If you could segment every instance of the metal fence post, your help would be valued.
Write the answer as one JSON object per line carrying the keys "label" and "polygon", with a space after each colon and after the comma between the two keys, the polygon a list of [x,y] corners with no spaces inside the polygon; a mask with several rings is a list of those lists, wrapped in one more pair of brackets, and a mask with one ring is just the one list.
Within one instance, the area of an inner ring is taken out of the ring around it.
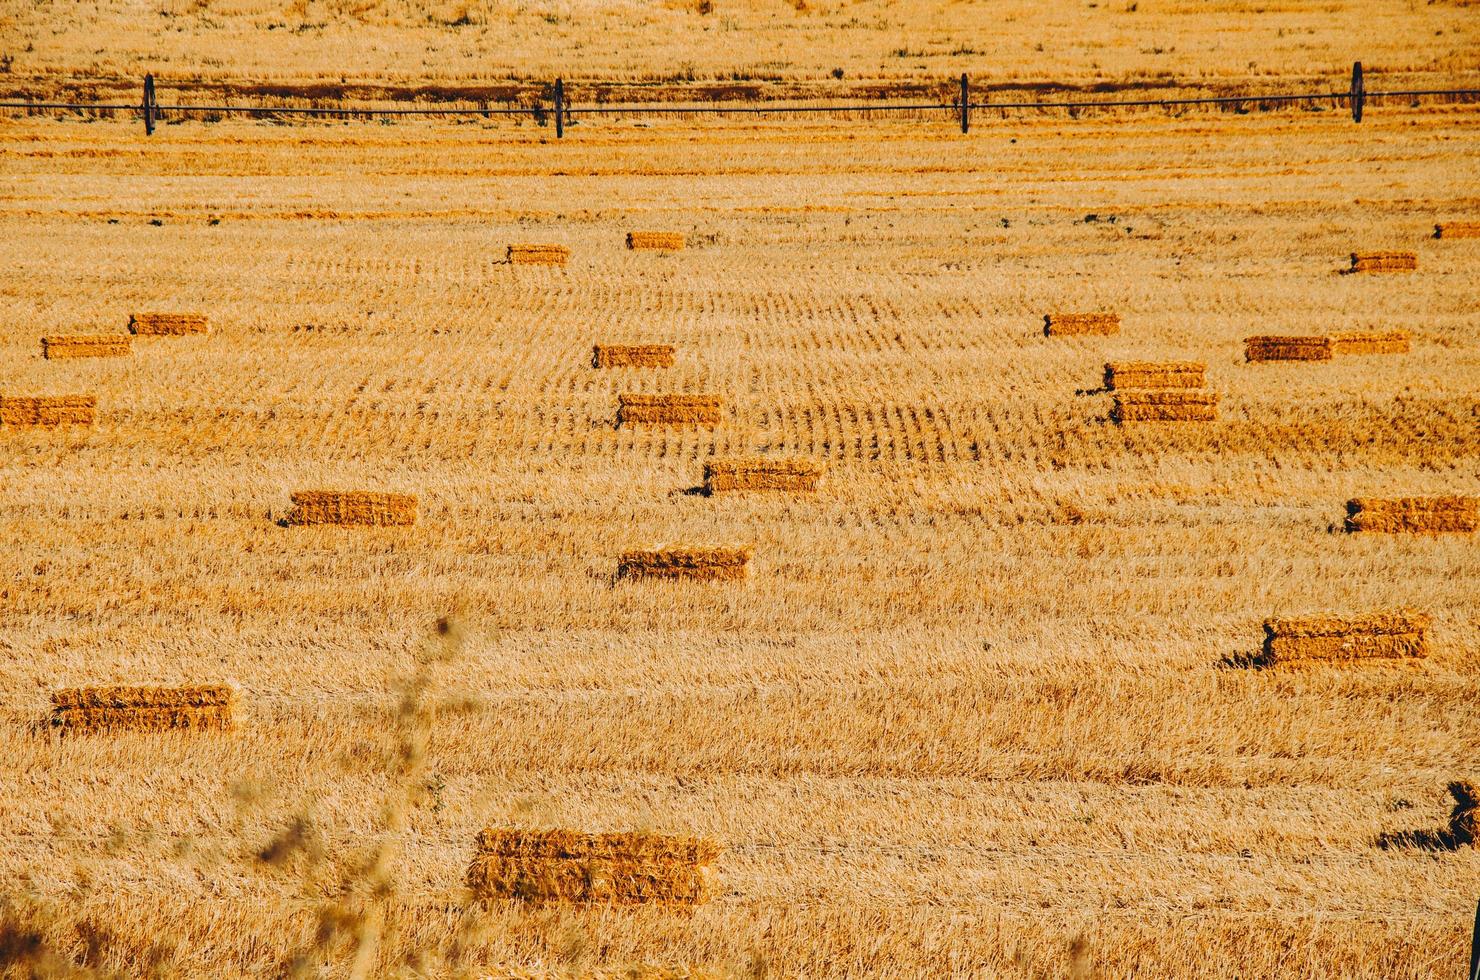
{"label": "metal fence post", "polygon": [[964,135],[969,132],[970,105],[969,98],[969,83],[967,73],[962,73],[960,80],[960,117],[961,131]]}
{"label": "metal fence post", "polygon": [[156,102],[153,76],[150,72],[144,79],[143,101],[141,106],[146,133],[146,136],[153,135],[156,109]]}
{"label": "metal fence post", "polygon": [[1360,61],[1355,61],[1353,67],[1350,91],[1350,103],[1353,122],[1360,123],[1362,119],[1365,100],[1365,91],[1362,66]]}
{"label": "metal fence post", "polygon": [[563,138],[564,120],[564,103],[563,80],[557,78],[554,85],[554,112],[557,138]]}

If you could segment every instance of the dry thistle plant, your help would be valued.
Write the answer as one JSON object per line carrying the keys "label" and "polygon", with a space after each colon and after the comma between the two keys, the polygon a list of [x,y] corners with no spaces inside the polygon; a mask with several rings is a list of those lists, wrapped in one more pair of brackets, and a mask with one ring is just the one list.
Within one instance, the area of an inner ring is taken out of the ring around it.
{"label": "dry thistle plant", "polygon": [[[426,765],[429,736],[441,708],[437,695],[445,671],[458,659],[463,643],[462,631],[451,618],[438,619],[435,636],[417,652],[415,671],[399,684],[389,740],[382,762],[391,782],[380,808],[376,838],[362,851],[349,859],[331,895],[318,910],[318,929],[309,945],[288,956],[283,973],[295,977],[318,976],[326,963],[338,961],[346,965],[346,975],[356,979],[385,974],[382,947],[393,945],[395,927],[392,914],[401,890],[395,867],[410,814],[425,802],[427,794]],[[323,858],[316,846],[311,819],[300,814],[259,853],[260,860],[279,865],[299,856],[305,857],[302,874],[313,879]],[[419,961],[425,958],[419,951],[411,955]]]}

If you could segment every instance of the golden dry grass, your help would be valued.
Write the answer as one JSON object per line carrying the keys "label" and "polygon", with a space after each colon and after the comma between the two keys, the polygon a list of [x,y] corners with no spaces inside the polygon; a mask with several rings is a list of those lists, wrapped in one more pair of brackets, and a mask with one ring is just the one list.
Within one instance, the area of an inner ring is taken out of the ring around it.
{"label": "golden dry grass", "polygon": [[[1383,835],[1448,827],[1449,785],[1480,770],[1480,633],[1474,536],[1341,534],[1347,497],[1478,496],[1474,243],[1428,240],[1434,221],[1474,212],[1474,108],[1383,104],[1356,129],[1336,112],[977,116],[966,139],[946,119],[582,121],[558,147],[528,123],[177,124],[145,140],[136,121],[0,121],[0,311],[0,392],[97,392],[97,424],[68,432],[1,429],[0,512],[7,534],[0,668],[0,867],[9,915],[66,960],[125,975],[284,976],[298,964],[345,976],[359,956],[315,937],[355,934],[324,906],[372,909],[382,926],[369,973],[617,975],[634,963],[722,976],[1104,976],[1420,978],[1463,975],[1480,858],[1474,848],[1379,847]],[[712,899],[694,909],[475,901],[465,882],[478,830],[489,827],[698,836],[721,844]],[[231,679],[242,691],[234,738],[65,738],[32,729],[57,685],[174,684],[201,677]],[[1412,607],[1433,617],[1430,655],[1403,669],[1228,670],[1224,658],[1257,652],[1265,619]],[[1104,361],[1196,359],[1221,397],[1216,425],[1112,426],[1091,394]],[[36,344],[117,309],[203,309],[213,318],[209,343],[155,344],[128,362],[42,361]],[[1243,75],[1235,50],[1280,66],[1320,48],[1344,62],[1343,32],[1277,38],[1276,27],[1342,22],[1330,13],[1285,3],[1242,32],[1197,31],[1165,62]],[[414,489],[422,518],[412,533],[275,528],[294,487]],[[663,542],[754,542],[747,583],[613,582],[623,550]],[[1243,362],[1246,335],[1413,330],[1412,354],[1285,370]],[[468,640],[418,740],[392,737],[417,647],[444,610],[461,610]],[[815,495],[692,493],[706,461],[757,456],[818,460],[829,478]],[[619,393],[722,393],[723,426],[612,427]],[[591,370],[592,343],[640,344],[656,337],[685,351],[662,375]],[[1352,241],[1420,250],[1420,270],[1401,279],[1333,274]],[[1045,306],[1121,312],[1124,334],[1045,341],[1033,328]],[[1434,45],[1409,61],[1430,65],[1468,37],[1470,12],[1442,5],[1402,7]],[[1045,46],[1067,77],[1090,78],[1154,40]],[[222,55],[289,75],[341,27]],[[509,268],[498,243],[568,240],[567,269]],[[622,243],[631,227],[689,229],[683,253],[638,259]],[[1101,5],[1004,24],[1005,39],[1052,19],[1139,22]],[[64,5],[35,55],[50,64],[77,33]],[[1157,25],[1213,22],[1141,3]],[[150,40],[186,65],[191,33]],[[383,801],[405,778],[414,789],[390,823]],[[1378,5],[1372,22],[1400,30],[1396,7]],[[345,887],[366,866],[384,887]],[[744,54],[695,49],[702,66]],[[219,39],[243,23],[222,7]]]}

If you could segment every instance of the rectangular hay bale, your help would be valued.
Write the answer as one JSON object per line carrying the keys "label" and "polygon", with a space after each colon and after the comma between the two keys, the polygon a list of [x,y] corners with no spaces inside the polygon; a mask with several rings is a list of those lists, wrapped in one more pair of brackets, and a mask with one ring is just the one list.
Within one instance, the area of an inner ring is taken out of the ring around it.
{"label": "rectangular hay bale", "polygon": [[1326,615],[1267,620],[1265,624],[1264,659],[1270,664],[1317,660],[1404,659],[1427,657],[1429,617],[1415,612],[1402,611],[1347,617]]}
{"label": "rectangular hay bale", "polygon": [[476,836],[474,856],[465,881],[480,900],[514,899],[538,902],[569,902],[615,904],[697,905],[706,901],[713,886],[711,865],[721,851],[716,843],[704,838],[636,833],[591,834],[567,830],[484,829]]}
{"label": "rectangular hay bale", "polygon": [[1351,532],[1404,533],[1474,533],[1480,526],[1480,498],[1457,496],[1400,498],[1358,498],[1347,501],[1346,531]]}
{"label": "rectangular hay bale", "polygon": [[1480,238],[1480,222],[1466,222],[1448,222],[1435,225],[1434,237],[1438,239],[1453,239]]}
{"label": "rectangular hay bale", "polygon": [[289,525],[395,526],[414,525],[417,519],[418,501],[416,496],[400,493],[361,491],[335,491],[315,490],[293,492],[290,497],[294,507],[286,519]]}
{"label": "rectangular hay bale", "polygon": [[1135,421],[1174,422],[1215,421],[1219,396],[1214,392],[1170,390],[1119,392],[1115,393],[1111,419],[1118,424]]}
{"label": "rectangular hay bale", "polygon": [[738,580],[747,577],[752,550],[749,546],[736,547],[686,547],[624,552],[619,559],[617,574],[619,578],[643,579],[647,578],[684,579],[707,581]]}
{"label": "rectangular hay bale", "polygon": [[1249,362],[1284,361],[1328,361],[1333,358],[1334,346],[1332,339],[1326,336],[1276,336],[1263,335],[1245,338],[1245,358]]}
{"label": "rectangular hay bale", "polygon": [[681,250],[685,248],[685,237],[682,233],[657,231],[632,231],[626,235],[626,245],[629,250],[645,249],[656,250]]}
{"label": "rectangular hay bale", "polygon": [[1104,388],[1111,390],[1136,389],[1192,389],[1204,387],[1206,365],[1200,362],[1108,362],[1104,368]]}
{"label": "rectangular hay bale", "polygon": [[1120,318],[1118,313],[1051,313],[1044,316],[1044,336],[1091,335],[1114,335],[1120,333]]}
{"label": "rectangular hay bale", "polygon": [[593,347],[593,366],[597,368],[630,367],[671,367],[675,365],[676,349],[673,345],[652,344],[648,345],[598,345]]}
{"label": "rectangular hay bale", "polygon": [[131,336],[126,334],[112,335],[68,335],[43,337],[41,341],[43,357],[50,360],[60,359],[127,356],[132,353]]}
{"label": "rectangular hay bale", "polygon": [[1409,353],[1411,344],[1411,334],[1405,330],[1381,332],[1348,332],[1336,333],[1331,336],[1333,353],[1347,355],[1363,355],[1376,354]]}
{"label": "rectangular hay bale", "polygon": [[772,490],[806,492],[815,491],[823,472],[822,465],[812,460],[759,457],[748,459],[716,459],[706,462],[703,475],[705,491],[709,493],[745,490]]}
{"label": "rectangular hay bale", "polygon": [[187,687],[120,686],[61,689],[52,694],[51,726],[66,732],[93,733],[124,731],[158,732],[172,730],[229,731],[234,727],[235,690],[226,685],[203,685]]}
{"label": "rectangular hay bale", "polygon": [[207,334],[209,330],[208,319],[205,314],[187,313],[148,312],[131,314],[127,327],[131,334],[142,336],[174,336]]}
{"label": "rectangular hay bale", "polygon": [[536,264],[565,266],[571,252],[567,246],[555,244],[509,244],[507,248],[507,261],[514,264]]}
{"label": "rectangular hay bale", "polygon": [[721,422],[721,401],[718,395],[658,394],[629,394],[619,394],[617,421],[618,426],[637,424],[660,425],[690,425],[713,426]]}
{"label": "rectangular hay bale", "polygon": [[95,395],[63,395],[59,396],[0,396],[0,426],[56,426],[66,424],[91,425],[95,419],[97,399]]}
{"label": "rectangular hay bale", "polygon": [[1380,252],[1351,253],[1349,273],[1370,272],[1412,271],[1417,269],[1417,257],[1415,253],[1402,251],[1384,251]]}

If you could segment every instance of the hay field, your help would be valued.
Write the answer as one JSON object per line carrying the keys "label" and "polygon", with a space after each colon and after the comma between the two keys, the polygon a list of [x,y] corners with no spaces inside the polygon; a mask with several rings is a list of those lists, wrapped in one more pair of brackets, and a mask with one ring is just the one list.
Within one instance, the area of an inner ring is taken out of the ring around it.
{"label": "hay field", "polygon": [[[1449,783],[1480,771],[1480,537],[1344,533],[1347,499],[1480,494],[1480,240],[1430,240],[1434,224],[1480,215],[1473,108],[1388,106],[1357,127],[1338,112],[982,118],[963,139],[949,121],[621,122],[581,126],[560,145],[517,125],[178,125],[144,139],[137,122],[0,121],[0,394],[95,393],[93,425],[0,430],[0,516],[8,542],[0,598],[0,863],[8,920],[29,923],[67,960],[130,974],[275,975],[306,945],[368,840],[396,843],[375,973],[581,976],[643,963],[746,976],[1432,977],[1463,972],[1480,852],[1378,845],[1445,822]],[[492,827],[669,834],[718,842],[713,898],[694,909],[475,904],[464,886],[478,831]],[[62,738],[35,727],[63,686],[235,684],[236,732]],[[1266,619],[1406,608],[1431,616],[1426,659],[1253,670]],[[1113,426],[1105,363],[1202,361],[1216,422]],[[420,650],[444,613],[462,624],[457,658],[424,684],[438,699],[411,797],[387,820],[394,773],[383,750]],[[320,487],[416,495],[417,524],[390,528],[283,527],[294,491]],[[135,340],[130,358],[45,361],[41,336],[122,331],[132,311],[203,311],[210,334]],[[1308,363],[1247,363],[1246,336],[1410,330],[1411,352]],[[744,581],[616,580],[619,556],[634,549],[751,545]],[[759,455],[819,460],[827,479],[809,493],[698,493],[706,460]],[[711,427],[613,427],[621,392],[718,394],[723,418]],[[594,369],[593,344],[674,344],[673,367]],[[1400,278],[1339,274],[1354,250],[1416,250],[1419,269]],[[1043,336],[1052,310],[1115,310],[1116,336]],[[569,245],[565,267],[506,265],[516,241]],[[684,233],[684,252],[629,252],[624,234],[651,227]]]}

